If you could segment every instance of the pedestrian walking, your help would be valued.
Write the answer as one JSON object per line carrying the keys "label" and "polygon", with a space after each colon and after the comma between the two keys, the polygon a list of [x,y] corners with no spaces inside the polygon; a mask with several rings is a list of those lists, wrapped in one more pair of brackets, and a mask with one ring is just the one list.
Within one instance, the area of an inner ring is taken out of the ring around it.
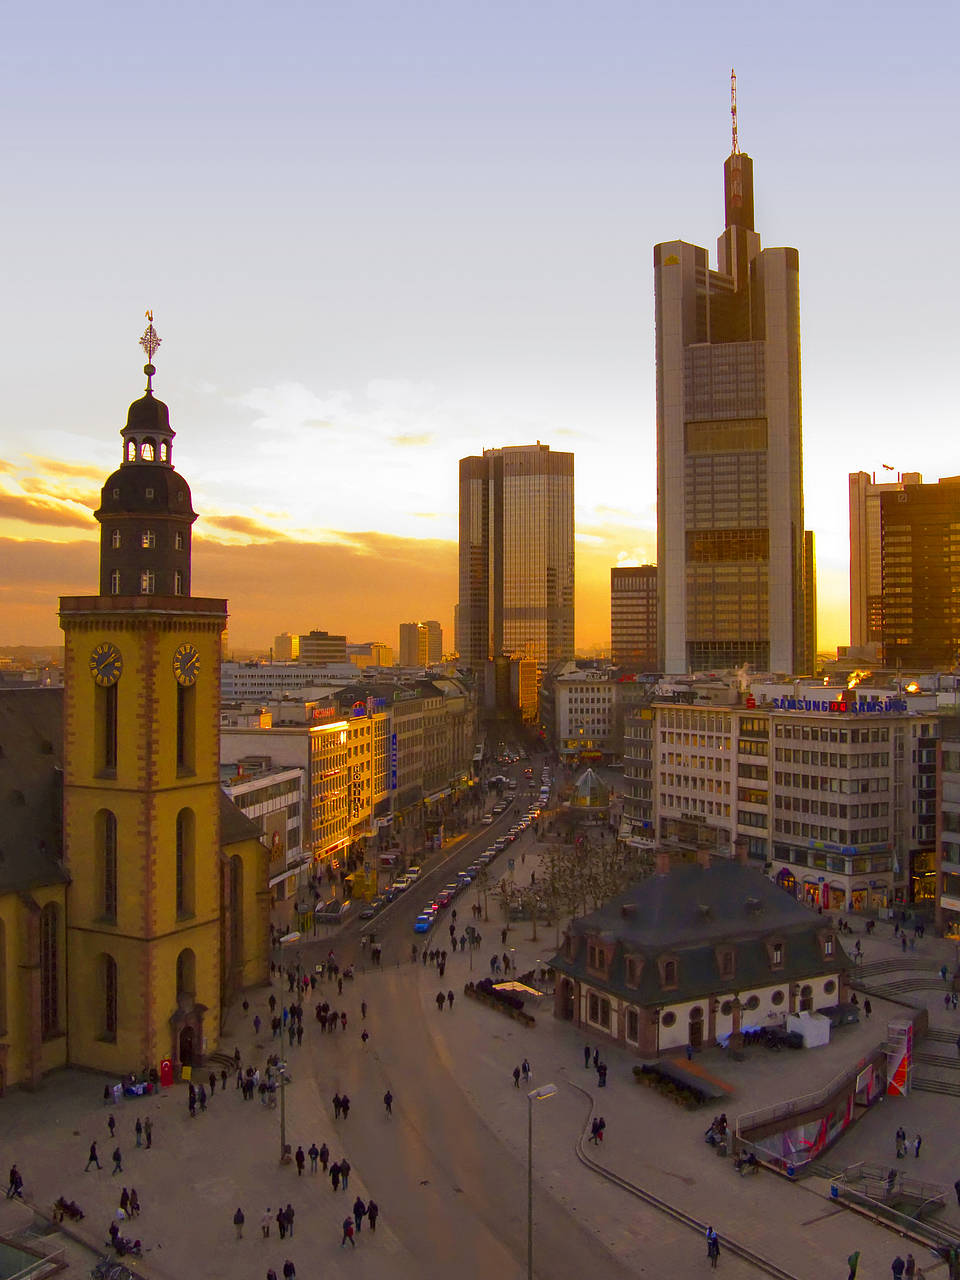
{"label": "pedestrian walking", "polygon": [[314,1141],[308,1150],[308,1154],[311,1164],[310,1172],[313,1174],[317,1173],[318,1161],[320,1153]]}
{"label": "pedestrian walking", "polygon": [[601,1062],[598,1066],[598,1087],[606,1088],[607,1070],[607,1064]]}
{"label": "pedestrian walking", "polygon": [[921,1146],[922,1146],[922,1136],[918,1133],[917,1133],[914,1140],[914,1152],[915,1158],[919,1158]]}
{"label": "pedestrian walking", "polygon": [[515,1087],[519,1089],[519,1084],[521,1073],[521,1069],[519,1065],[514,1068],[513,1072],[513,1076]]}
{"label": "pedestrian walking", "polygon": [[294,1223],[295,1213],[292,1204],[288,1203],[283,1211],[287,1234],[292,1237],[294,1233]]}
{"label": "pedestrian walking", "polygon": [[441,991],[436,995],[436,1002],[439,1012],[443,1010],[445,1003],[445,993]]}
{"label": "pedestrian walking", "polygon": [[948,972],[947,964],[943,964],[940,969],[940,975],[943,981],[943,982],[947,982]]}
{"label": "pedestrian walking", "polygon": [[345,1120],[348,1116],[350,1107],[350,1100],[347,1095],[343,1095],[341,1099],[341,1107],[342,1115]]}
{"label": "pedestrian walking", "polygon": [[361,1041],[365,1046],[369,1039],[369,1035],[368,1030],[364,1029],[361,1034]]}
{"label": "pedestrian walking", "polygon": [[254,1030],[256,1035],[258,1035],[260,1030],[261,1022],[259,1015],[255,1015],[253,1021]]}
{"label": "pedestrian walking", "polygon": [[243,1227],[245,1219],[242,1208],[238,1207],[234,1215],[233,1221],[235,1227],[236,1239],[242,1239]]}
{"label": "pedestrian walking", "polygon": [[589,1045],[584,1045],[584,1063],[585,1069],[589,1069],[591,1057],[591,1049]]}
{"label": "pedestrian walking", "polygon": [[112,1175],[123,1172],[122,1165],[122,1156],[119,1146],[114,1149],[112,1156],[114,1164],[112,1171]]}
{"label": "pedestrian walking", "polygon": [[296,1275],[294,1263],[290,1259],[286,1259],[283,1265],[283,1274],[284,1280],[295,1280]]}
{"label": "pedestrian walking", "polygon": [[603,1142],[606,1124],[604,1116],[600,1116],[598,1122],[598,1142],[601,1143]]}
{"label": "pedestrian walking", "polygon": [[108,1126],[110,1138],[113,1139],[115,1132],[115,1118],[112,1113],[108,1118]]}
{"label": "pedestrian walking", "polygon": [[220,1073],[221,1081],[221,1086],[222,1092],[226,1090],[227,1077],[228,1075],[226,1068],[222,1068]]}
{"label": "pedestrian walking", "polygon": [[298,1176],[302,1176],[306,1158],[302,1146],[298,1146],[295,1156],[295,1161],[297,1168]]}
{"label": "pedestrian walking", "polygon": [[912,1253],[908,1253],[905,1261],[904,1280],[915,1280],[916,1270],[916,1263]]}
{"label": "pedestrian walking", "polygon": [[891,1265],[891,1269],[894,1280],[902,1280],[905,1269],[905,1260],[897,1254]]}
{"label": "pedestrian walking", "polygon": [[95,1164],[98,1169],[102,1168],[99,1161],[96,1142],[94,1140],[90,1145],[88,1160],[84,1171],[88,1171],[91,1164]]}
{"label": "pedestrian walking", "polygon": [[594,1116],[591,1122],[591,1135],[589,1141],[593,1142],[597,1146],[599,1142],[599,1124],[598,1117]]}
{"label": "pedestrian walking", "polygon": [[339,1119],[342,1111],[342,1100],[339,1094],[335,1093],[333,1100],[333,1104],[335,1119]]}
{"label": "pedestrian walking", "polygon": [[138,1217],[141,1209],[138,1193],[136,1189],[131,1187],[129,1203],[129,1212],[131,1217]]}
{"label": "pedestrian walking", "polygon": [[531,1072],[530,1062],[525,1058],[521,1065],[521,1070],[525,1084],[529,1083]]}
{"label": "pedestrian walking", "polygon": [[266,1274],[266,1280],[278,1280],[277,1273],[273,1268],[269,1268]]}
{"label": "pedestrian walking", "polygon": [[864,1001],[863,1008],[866,1020],[870,1019],[872,1012],[872,1007],[870,999],[867,997]]}
{"label": "pedestrian walking", "polygon": [[144,1121],[144,1127],[145,1145],[146,1149],[150,1149],[152,1146],[152,1141],[153,1123],[150,1117],[147,1117]]}
{"label": "pedestrian walking", "polygon": [[333,1191],[335,1192],[339,1189],[340,1173],[340,1167],[338,1162],[334,1162],[330,1168],[330,1175]]}
{"label": "pedestrian walking", "polygon": [[272,1218],[272,1211],[268,1206],[261,1218],[261,1224],[262,1238],[267,1239],[270,1234],[270,1226]]}
{"label": "pedestrian walking", "polygon": [[138,1115],[135,1125],[135,1145],[140,1148],[142,1144],[143,1125],[140,1117]]}
{"label": "pedestrian walking", "polygon": [[351,1165],[345,1157],[340,1160],[340,1178],[343,1190],[347,1191],[349,1177],[351,1170]]}
{"label": "pedestrian walking", "polygon": [[198,1090],[198,1097],[200,1109],[202,1112],[206,1112],[207,1094],[205,1086],[201,1083]]}
{"label": "pedestrian walking", "polygon": [[361,1010],[361,1016],[364,1021],[367,1015],[367,1005],[365,1001],[362,1001],[360,1006]]}
{"label": "pedestrian walking", "polygon": [[712,1268],[717,1268],[719,1256],[720,1251],[718,1235],[712,1226],[708,1226],[706,1234],[707,1248],[707,1255]]}
{"label": "pedestrian walking", "polygon": [[594,1068],[598,1068],[600,1060],[599,1053],[599,1047],[595,1047],[593,1052],[592,1059]]}
{"label": "pedestrian walking", "polygon": [[210,1086],[210,1093],[212,1097],[215,1094],[217,1077],[215,1073],[211,1071],[208,1077],[208,1082]]}
{"label": "pedestrian walking", "polygon": [[453,990],[448,990],[447,995],[447,1000],[448,1008],[451,1012],[454,1004],[454,994]]}
{"label": "pedestrian walking", "polygon": [[507,934],[508,930],[505,926],[501,931],[501,945],[505,945],[507,940]]}
{"label": "pedestrian walking", "polygon": [[130,1204],[129,1192],[125,1186],[122,1190],[119,1202],[120,1209],[127,1215],[129,1211],[129,1202]]}
{"label": "pedestrian walking", "polygon": [[393,1096],[390,1090],[388,1089],[383,1096],[383,1100],[387,1116],[392,1116],[392,1108]]}
{"label": "pedestrian walking", "polygon": [[353,1215],[357,1234],[361,1231],[363,1219],[367,1212],[367,1207],[362,1198],[358,1195],[353,1204]]}
{"label": "pedestrian walking", "polygon": [[12,1164],[9,1175],[9,1184],[6,1194],[6,1198],[10,1199],[19,1198],[23,1201],[23,1179],[19,1172],[17,1165]]}
{"label": "pedestrian walking", "polygon": [[341,1248],[349,1241],[355,1249],[354,1229],[354,1223],[352,1218],[348,1216],[343,1221],[342,1228],[343,1234],[341,1242]]}

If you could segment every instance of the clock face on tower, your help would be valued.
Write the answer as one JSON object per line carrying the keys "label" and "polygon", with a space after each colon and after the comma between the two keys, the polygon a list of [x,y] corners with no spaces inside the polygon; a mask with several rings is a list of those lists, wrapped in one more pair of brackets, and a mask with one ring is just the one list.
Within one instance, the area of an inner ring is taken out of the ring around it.
{"label": "clock face on tower", "polygon": [[190,643],[184,643],[177,648],[173,658],[173,670],[178,683],[184,686],[191,686],[196,682],[199,672],[200,656],[196,647]]}
{"label": "clock face on tower", "polygon": [[98,685],[106,687],[116,684],[122,672],[122,658],[119,650],[113,643],[102,643],[95,648],[90,656],[89,665],[91,674]]}

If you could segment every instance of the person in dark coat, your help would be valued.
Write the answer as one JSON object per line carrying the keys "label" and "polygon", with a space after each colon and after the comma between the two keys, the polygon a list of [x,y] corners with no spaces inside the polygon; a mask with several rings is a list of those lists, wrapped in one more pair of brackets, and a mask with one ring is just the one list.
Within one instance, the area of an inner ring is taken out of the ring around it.
{"label": "person in dark coat", "polygon": [[367,1205],[367,1216],[371,1232],[375,1231],[377,1218],[379,1214],[379,1208],[376,1202],[371,1199]]}
{"label": "person in dark coat", "polygon": [[358,1195],[353,1204],[353,1213],[356,1231],[359,1233],[362,1227],[362,1221],[367,1212],[367,1207],[362,1198]]}
{"label": "person in dark coat", "polygon": [[332,1188],[335,1192],[339,1189],[340,1175],[340,1167],[338,1162],[334,1162],[330,1168],[330,1176],[332,1184]]}

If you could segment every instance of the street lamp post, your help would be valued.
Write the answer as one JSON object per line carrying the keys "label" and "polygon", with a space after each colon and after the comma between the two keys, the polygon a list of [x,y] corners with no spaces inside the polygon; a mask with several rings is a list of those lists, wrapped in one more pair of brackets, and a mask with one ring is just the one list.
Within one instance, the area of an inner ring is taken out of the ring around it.
{"label": "street lamp post", "polygon": [[550,1083],[528,1092],[528,1211],[527,1234],[527,1280],[533,1280],[533,1119],[533,1102],[547,1099],[557,1094],[558,1090],[554,1084]]}
{"label": "street lamp post", "polygon": [[286,1139],[285,1106],[285,1092],[287,1081],[285,1066],[281,1064],[278,1068],[278,1073],[280,1093],[280,1137],[281,1147],[280,1156],[281,1164],[285,1162],[287,1150]]}

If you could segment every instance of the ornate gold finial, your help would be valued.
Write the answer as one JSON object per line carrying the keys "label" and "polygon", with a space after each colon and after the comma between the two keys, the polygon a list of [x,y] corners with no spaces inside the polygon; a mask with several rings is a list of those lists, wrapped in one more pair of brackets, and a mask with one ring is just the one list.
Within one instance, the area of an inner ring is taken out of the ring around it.
{"label": "ornate gold finial", "polygon": [[148,321],[148,325],[139,341],[148,358],[148,363],[143,367],[148,380],[147,387],[148,392],[152,391],[152,376],[156,371],[152,362],[155,354],[162,342],[153,325],[153,316],[152,309],[148,309],[144,314]]}

